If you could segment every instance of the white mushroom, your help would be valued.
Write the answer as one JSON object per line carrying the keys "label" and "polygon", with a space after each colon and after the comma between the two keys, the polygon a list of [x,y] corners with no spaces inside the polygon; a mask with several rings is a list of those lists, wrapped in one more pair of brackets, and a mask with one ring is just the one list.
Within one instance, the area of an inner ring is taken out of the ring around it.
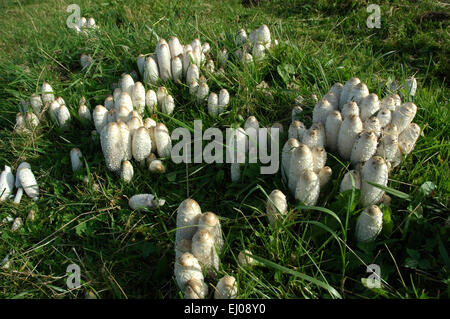
{"label": "white mushroom", "polygon": [[353,186],[356,190],[361,188],[361,176],[359,171],[357,170],[351,170],[346,173],[343,178],[341,182],[339,192],[344,192],[353,188]]}
{"label": "white mushroom", "polygon": [[145,100],[145,104],[147,109],[150,114],[152,114],[156,112],[157,100],[157,96],[155,91],[150,89],[146,93]]}
{"label": "white mushroom", "polygon": [[191,240],[197,229],[198,220],[201,216],[201,209],[199,205],[195,200],[188,198],[182,202],[179,206],[177,210],[176,228],[176,235],[175,242],[177,242],[184,239]]}
{"label": "white mushroom", "polygon": [[286,196],[279,190],[275,188],[270,194],[266,202],[266,213],[269,220],[270,225],[274,226],[273,225],[284,216],[288,213],[288,206]]}
{"label": "white mushroom", "polygon": [[145,61],[144,69],[144,73],[143,80],[144,78],[144,83],[155,85],[157,84],[159,77],[159,73],[158,66],[156,62],[153,58],[149,56]]}
{"label": "white mushroom", "polygon": [[320,181],[318,175],[310,169],[304,169],[301,173],[296,186],[295,193],[295,199],[300,201],[306,205],[314,206],[317,202],[320,192]]}
{"label": "white mushroom", "polygon": [[107,124],[107,125],[100,135],[101,139],[101,145],[103,153],[105,158],[106,166],[108,170],[116,172],[120,170],[122,161],[124,156],[124,152],[122,144],[121,131],[120,126],[115,122]]}
{"label": "white mushroom", "polygon": [[159,157],[165,158],[169,158],[171,155],[172,144],[168,129],[167,128],[163,123],[157,123],[155,128],[154,129],[154,133],[156,144],[156,146]]}
{"label": "white mushroom", "polygon": [[360,200],[362,207],[366,207],[370,205],[379,203],[384,193],[383,190],[375,186],[368,184],[368,182],[379,184],[377,185],[387,186],[388,178],[388,168],[384,159],[379,156],[374,156],[364,164],[361,171],[361,198]]}
{"label": "white mushroom", "polygon": [[288,181],[288,186],[291,193],[295,195],[298,180],[299,181],[302,171],[307,169],[312,170],[313,168],[313,156],[311,151],[309,147],[305,144],[301,144],[294,149],[290,156],[289,168]]}
{"label": "white mushroom", "polygon": [[83,167],[82,158],[83,156],[81,150],[78,148],[74,148],[70,151],[70,155],[72,170],[74,173]]}
{"label": "white mushroom", "polygon": [[215,288],[214,299],[236,299],[238,294],[238,290],[237,283],[235,278],[227,275],[227,276],[222,277]]}
{"label": "white mushroom", "polygon": [[165,204],[165,200],[163,199],[158,199],[152,194],[137,194],[132,196],[129,200],[129,205],[131,209],[141,211],[139,210],[151,209],[155,209]]}
{"label": "white mushroom", "polygon": [[355,234],[357,241],[362,242],[369,242],[374,240],[382,230],[383,218],[383,214],[379,207],[375,205],[372,205],[368,207],[358,216],[356,224],[356,230]]}
{"label": "white mushroom", "polygon": [[345,159],[350,159],[353,146],[355,140],[358,134],[362,131],[363,127],[362,123],[359,117],[355,115],[347,116],[343,121],[339,130],[338,139],[338,149],[341,156]]}
{"label": "white mushroom", "polygon": [[374,132],[370,131],[362,131],[357,137],[352,148],[351,155],[350,159],[353,165],[355,165],[359,163],[363,163],[370,159],[375,153],[377,149],[377,138]]}
{"label": "white mushroom", "polygon": [[7,200],[12,193],[14,189],[14,176],[9,166],[5,165],[5,169],[1,172],[0,177],[0,202]]}
{"label": "white mushroom", "polygon": [[337,150],[338,146],[338,140],[339,132],[342,122],[342,117],[340,112],[338,111],[333,111],[328,115],[325,123],[326,139],[326,145],[329,150],[333,152]]}
{"label": "white mushroom", "polygon": [[150,153],[152,148],[151,143],[151,139],[148,131],[143,125],[133,133],[132,140],[132,153],[133,157],[136,161],[142,165],[145,165],[145,160]]}

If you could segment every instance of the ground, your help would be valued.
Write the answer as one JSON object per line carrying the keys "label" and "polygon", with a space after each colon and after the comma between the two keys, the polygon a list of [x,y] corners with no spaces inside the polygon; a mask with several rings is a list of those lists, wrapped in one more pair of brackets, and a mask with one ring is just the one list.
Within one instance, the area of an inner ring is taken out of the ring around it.
{"label": "ground", "polygon": [[[42,193],[37,203],[24,197],[19,206],[9,201],[0,204],[0,219],[20,216],[25,226],[13,233],[5,222],[0,229],[0,260],[10,254],[10,267],[0,269],[0,296],[7,298],[83,298],[88,291],[100,298],[183,298],[173,277],[176,207],[188,196],[196,200],[204,211],[212,211],[220,216],[226,242],[221,257],[220,276],[227,274],[237,277],[240,298],[448,298],[449,268],[449,133],[449,4],[445,1],[377,1],[381,8],[381,29],[366,26],[368,1],[253,1],[253,5],[236,1],[78,1],[82,16],[95,18],[100,30],[87,36],[77,34],[66,26],[68,1],[31,1],[3,1],[0,5],[0,164],[16,168],[22,160],[31,163]],[[233,51],[233,36],[238,29],[252,30],[266,23],[280,43],[265,60],[255,66],[229,65],[224,76],[209,80],[211,90],[227,88],[231,95],[230,111],[218,119],[209,118],[205,107],[190,100],[187,86],[166,85],[176,101],[176,111],[171,117],[156,115],[172,130],[178,126],[193,127],[193,119],[203,119],[203,127],[228,127],[233,124],[242,124],[248,116],[255,115],[264,127],[278,121],[288,128],[294,100],[299,94],[305,97],[303,120],[309,127],[314,102],[310,95],[323,96],[335,82],[345,83],[352,76],[358,77],[380,96],[386,95],[385,83],[390,79],[400,83],[414,74],[419,84],[416,96],[407,98],[419,106],[415,121],[424,130],[414,150],[389,177],[388,190],[392,198],[391,207],[384,207],[385,221],[383,232],[371,245],[357,244],[354,239],[354,221],[360,210],[356,205],[358,192],[338,195],[339,185],[348,163],[330,155],[327,164],[333,168],[333,179],[319,199],[321,211],[302,208],[289,196],[290,218],[276,229],[269,228],[265,211],[266,195],[276,188],[288,193],[280,175],[260,175],[258,166],[246,166],[239,182],[231,183],[228,164],[203,164],[177,165],[167,161],[167,174],[155,176],[135,165],[135,178],[127,186],[116,175],[107,171],[99,143],[91,138],[92,126],[84,127],[75,119],[67,132],[45,122],[31,135],[16,134],[13,130],[20,100],[39,92],[43,80],[49,81],[58,95],[64,98],[71,113],[76,116],[79,98],[85,96],[91,109],[104,101],[123,72],[137,71],[136,58],[139,53],[154,52],[157,35],[167,39],[176,34],[184,44],[197,38],[210,43],[213,56],[224,46]],[[166,198],[166,204],[158,210],[146,212],[132,211],[128,206],[128,197],[145,191]],[[380,289],[368,289],[362,283],[368,264],[379,264],[385,285]],[[69,152],[74,147],[81,148],[86,160],[84,170],[75,176],[71,170]],[[69,264],[80,265],[82,288],[68,289],[66,269]],[[236,256],[244,248],[261,258],[259,267],[239,267]],[[93,56],[94,63],[88,72],[81,70],[80,57],[83,53]],[[270,85],[269,96],[255,87],[263,80]],[[37,213],[35,222],[25,220],[31,208]],[[83,182],[83,175],[89,175],[89,184]]]}

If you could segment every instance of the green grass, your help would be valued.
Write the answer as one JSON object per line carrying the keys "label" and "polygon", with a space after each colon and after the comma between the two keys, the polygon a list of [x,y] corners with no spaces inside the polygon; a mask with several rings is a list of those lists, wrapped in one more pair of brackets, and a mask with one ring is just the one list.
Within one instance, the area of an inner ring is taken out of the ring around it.
{"label": "green grass", "polygon": [[[448,256],[449,238],[448,214],[449,182],[449,73],[448,3],[433,1],[381,1],[382,29],[367,29],[367,3],[356,1],[315,1],[265,1],[255,7],[243,7],[239,1],[153,1],[143,4],[139,1],[78,1],[83,16],[95,18],[101,29],[88,36],[79,36],[66,27],[68,1],[31,1],[3,1],[0,5],[0,165],[11,165],[14,172],[21,160],[30,162],[43,194],[37,202],[24,197],[20,205],[7,202],[0,205],[0,221],[7,216],[19,216],[26,222],[18,232],[11,232],[8,225],[0,225],[0,259],[14,251],[9,269],[0,269],[0,297],[9,298],[83,298],[86,291],[91,290],[101,298],[181,298],[173,276],[176,207],[189,195],[205,210],[220,215],[226,241],[221,257],[220,275],[231,274],[237,278],[241,298],[448,298],[450,260]],[[137,70],[135,59],[139,53],[153,52],[156,44],[156,34],[167,39],[176,34],[184,44],[197,37],[211,44],[213,56],[223,46],[234,52],[233,35],[241,27],[251,31],[265,22],[280,44],[265,61],[254,66],[229,65],[224,76],[208,79],[211,90],[227,87],[231,96],[230,112],[215,120],[208,116],[205,107],[191,101],[187,87],[167,85],[176,102],[174,117],[156,116],[172,130],[182,124],[193,128],[193,119],[202,119],[204,128],[214,126],[224,128],[255,115],[264,127],[280,121],[287,130],[295,97],[300,94],[306,98],[303,121],[309,128],[314,104],[310,94],[324,95],[333,83],[357,76],[368,85],[370,91],[384,97],[386,91],[380,84],[390,78],[401,82],[414,73],[420,85],[413,100],[419,108],[415,120],[424,131],[413,151],[389,177],[392,199],[391,207],[384,207],[385,228],[374,244],[358,245],[353,238],[355,218],[361,209],[356,206],[359,192],[338,194],[339,184],[348,164],[329,154],[327,164],[333,168],[333,179],[322,192],[317,209],[300,208],[289,195],[290,217],[274,229],[269,228],[265,212],[266,195],[276,188],[288,193],[280,175],[260,175],[258,165],[247,165],[238,183],[230,183],[229,165],[203,164],[177,165],[166,161],[167,173],[158,178],[135,166],[135,177],[129,185],[123,184],[115,174],[107,171],[99,142],[91,140],[91,130],[74,119],[71,130],[63,132],[50,123],[44,123],[30,137],[12,133],[19,102],[38,91],[44,79],[50,82],[58,96],[62,96],[75,118],[80,97],[85,96],[91,109],[103,102],[122,73]],[[166,199],[166,204],[156,211],[138,212],[130,210],[127,200],[135,193],[151,192]],[[367,276],[366,264],[379,263],[385,285],[380,289],[366,289],[360,281]],[[81,266],[83,289],[67,290],[65,269],[72,262]],[[68,151],[78,146],[86,158],[86,169],[73,177]],[[244,248],[252,251],[262,265],[251,268],[237,266],[237,255]],[[82,71],[78,61],[82,53],[90,54],[95,61],[88,73]],[[254,88],[263,80],[270,84],[270,97]],[[36,221],[25,221],[30,208],[36,210]],[[82,183],[84,174],[89,174],[89,184]]]}

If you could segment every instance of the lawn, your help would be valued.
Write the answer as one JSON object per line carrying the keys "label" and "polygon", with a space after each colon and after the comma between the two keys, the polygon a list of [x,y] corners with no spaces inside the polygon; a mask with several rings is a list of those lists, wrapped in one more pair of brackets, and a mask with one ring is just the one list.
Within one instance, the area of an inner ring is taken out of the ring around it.
{"label": "lawn", "polygon": [[[184,298],[174,278],[176,212],[181,202],[190,196],[198,202],[203,212],[212,211],[220,217],[225,243],[220,259],[219,278],[227,274],[236,277],[241,298],[449,298],[449,213],[450,173],[448,161],[450,148],[449,85],[449,28],[450,4],[446,1],[377,1],[381,9],[381,28],[367,28],[367,1],[262,1],[254,5],[244,5],[239,1],[143,1],[131,0],[77,1],[82,16],[95,18],[99,29],[86,35],[78,34],[66,26],[68,1],[3,1],[0,5],[0,166],[10,165],[14,172],[23,160],[30,163],[42,193],[38,201],[25,197],[18,206],[11,201],[0,202],[0,219],[21,217],[25,224],[14,233],[6,220],[0,224],[0,261],[9,254],[9,262],[0,269],[0,298],[83,298],[89,292],[99,298]],[[76,119],[79,100],[84,95],[91,110],[110,94],[122,73],[137,72],[136,56],[154,52],[158,37],[168,39],[175,35],[185,44],[196,38],[210,43],[213,59],[221,48],[226,47],[231,56],[235,49],[234,36],[239,29],[254,30],[264,23],[269,26],[272,36],[280,42],[260,63],[243,65],[231,57],[223,75],[208,79],[210,90],[218,92],[223,87],[231,93],[228,112],[214,119],[208,115],[206,106],[196,102],[189,96],[189,87],[169,82],[165,85],[174,98],[176,111],[170,116],[158,112],[153,119],[163,122],[171,131],[180,126],[194,128],[194,118],[203,120],[203,127],[225,128],[243,123],[253,114],[262,126],[269,127],[277,121],[287,130],[291,122],[291,111],[298,96],[304,97],[301,119],[307,127],[311,125],[315,94],[320,100],[334,83],[357,77],[367,84],[370,91],[384,97],[390,80],[402,83],[413,74],[419,83],[416,95],[403,98],[418,105],[415,121],[423,131],[414,149],[389,175],[388,190],[393,202],[383,208],[385,219],[382,233],[370,244],[357,243],[354,237],[355,221],[362,208],[357,206],[358,192],[339,193],[339,185],[350,163],[329,152],[327,163],[333,170],[332,179],[322,192],[316,208],[305,208],[288,194],[289,218],[274,228],[269,226],[266,214],[267,195],[275,189],[290,193],[280,174],[262,175],[257,164],[245,164],[238,182],[231,182],[229,164],[176,164],[166,159],[166,174],[154,175],[135,164],[132,183],[123,183],[118,175],[107,170],[98,138],[92,138],[93,124],[86,126]],[[30,134],[18,134],[14,128],[20,100],[39,92],[44,79],[49,82],[58,96],[62,96],[74,119],[66,131],[49,121],[43,122]],[[127,200],[137,193],[152,193],[167,200],[164,206],[152,211],[133,211]],[[383,283],[381,288],[368,288],[363,284],[368,264],[379,264]],[[81,289],[68,289],[66,268],[75,263],[81,268]],[[85,161],[82,172],[72,173],[69,152],[74,147],[81,148]],[[261,264],[251,267],[238,266],[238,253],[244,249],[250,250]],[[87,71],[80,67],[81,54],[90,54],[94,62]],[[270,84],[267,91],[257,88],[262,80]],[[35,221],[26,220],[30,210],[35,210]],[[218,282],[210,279],[210,292]]]}

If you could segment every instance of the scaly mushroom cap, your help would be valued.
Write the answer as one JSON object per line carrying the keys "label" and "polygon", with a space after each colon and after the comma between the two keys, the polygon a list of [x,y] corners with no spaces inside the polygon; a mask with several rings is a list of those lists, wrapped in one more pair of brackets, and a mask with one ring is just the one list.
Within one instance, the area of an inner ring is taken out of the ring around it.
{"label": "scaly mushroom cap", "polygon": [[375,205],[371,205],[364,210],[358,217],[356,224],[356,232],[355,234],[357,241],[364,242],[369,242],[374,240],[382,230],[383,218],[383,214],[379,207]]}
{"label": "scaly mushroom cap", "polygon": [[[144,127],[145,127],[150,130],[150,128],[155,127],[157,123],[151,118],[145,118],[145,120],[143,122]],[[153,137],[152,139],[152,150],[153,148]],[[150,133],[149,131],[150,135],[152,135],[151,132]]]}
{"label": "scaly mushroom cap", "polygon": [[147,109],[150,114],[152,114],[156,112],[157,101],[157,97],[156,92],[150,89],[150,90],[147,91],[145,99],[145,104]]}
{"label": "scaly mushroom cap", "polygon": [[363,163],[370,159],[375,153],[377,149],[377,137],[374,132],[370,131],[364,131],[359,134],[354,143],[351,154],[351,161],[354,166],[359,163]]}
{"label": "scaly mushroom cap", "polygon": [[390,162],[394,160],[398,151],[398,138],[397,134],[385,134],[381,139],[379,144],[377,148],[376,155],[380,156],[385,159],[386,162]]}
{"label": "scaly mushroom cap", "polygon": [[[20,182],[20,184],[23,189],[28,196],[34,200],[37,200],[39,197],[39,187],[29,164],[25,162],[24,162],[19,165],[19,166],[17,170],[17,176]],[[18,187],[17,184],[16,187]]]}
{"label": "scaly mushroom cap", "polygon": [[295,193],[295,199],[300,201],[306,205],[312,205],[312,206],[316,204],[319,197],[320,191],[320,181],[318,175],[310,169],[304,169],[300,175],[300,177],[296,186]]}
{"label": "scaly mushroom cap", "polygon": [[50,102],[50,106],[49,107],[48,112],[50,116],[51,120],[57,122],[58,120],[58,112],[60,105],[58,101],[54,100],[55,101]]}
{"label": "scaly mushroom cap", "polygon": [[313,168],[313,156],[311,151],[309,147],[305,144],[301,144],[295,148],[290,157],[289,167],[288,182],[288,187],[292,194],[294,194],[296,189],[297,183],[303,170],[307,169],[312,170]]}
{"label": "scaly mushroom cap", "polygon": [[157,174],[161,174],[165,172],[167,170],[161,160],[155,159],[148,164],[148,168],[151,173]]}
{"label": "scaly mushroom cap", "polygon": [[184,253],[176,260],[174,270],[177,283],[180,288],[183,289],[187,282],[192,279],[196,279],[203,283],[204,278],[201,267],[198,261],[193,254],[187,252]]}
{"label": "scaly mushroom cap", "polygon": [[156,93],[157,99],[157,104],[162,106],[164,103],[165,98],[168,94],[168,93],[167,89],[163,86],[160,86],[157,91]]}
{"label": "scaly mushroom cap", "polygon": [[0,202],[7,200],[12,193],[13,192],[15,179],[10,167],[6,165],[5,166],[5,170],[1,172],[0,177]]}
{"label": "scaly mushroom cap", "polygon": [[191,85],[194,81],[198,81],[199,79],[199,71],[198,66],[194,64],[190,64],[187,70],[186,77],[186,83],[187,85]]}
{"label": "scaly mushroom cap", "polygon": [[121,160],[131,160],[133,156],[132,153],[132,136],[127,124],[123,122],[119,122],[118,124],[120,129],[121,145],[123,152],[123,159]]}
{"label": "scaly mushroom cap", "polygon": [[282,176],[286,183],[288,178],[289,170],[290,158],[292,153],[296,147],[297,147],[301,144],[300,143],[297,139],[293,138],[289,138],[285,144],[284,145],[282,151]]}
{"label": "scaly mushroom cap", "polygon": [[132,99],[132,103],[135,110],[137,110],[139,114],[143,114],[145,109],[145,96],[146,94],[145,89],[142,83],[140,82],[136,82],[132,88],[131,95]]}
{"label": "scaly mushroom cap", "polygon": [[120,81],[119,80],[119,85],[122,91],[123,92],[127,92],[130,97],[131,97],[134,84],[135,84],[133,78],[128,74],[122,74]]}
{"label": "scaly mushroom cap", "polygon": [[377,117],[379,121],[382,128],[386,127],[391,121],[392,115],[391,111],[388,108],[384,107],[380,109],[381,110],[377,113]]}
{"label": "scaly mushroom cap", "polygon": [[402,105],[398,108],[395,111],[392,115],[392,118],[391,123],[397,125],[397,127],[399,134],[405,130],[408,126],[413,120],[415,116],[417,111],[417,107],[414,103],[410,102],[409,102]]}
{"label": "scaly mushroom cap", "polygon": [[339,107],[339,102],[344,86],[342,83],[338,82],[331,87],[328,93],[332,93],[334,94],[336,98],[338,103],[337,104],[335,109],[337,110]]}
{"label": "scaly mushroom cap", "polygon": [[155,85],[158,81],[159,77],[159,73],[158,66],[156,62],[153,58],[149,56],[145,61],[144,70],[144,74],[143,78],[145,83]]}
{"label": "scaly mushroom cap", "polygon": [[122,161],[124,156],[124,150],[122,144],[121,131],[120,126],[115,122],[107,124],[101,134],[101,145],[105,160],[108,170],[116,172],[120,170]]}
{"label": "scaly mushroom cap", "polygon": [[60,127],[64,129],[67,129],[71,119],[71,116],[69,111],[67,107],[63,104],[58,108],[57,117],[58,122]]}
{"label": "scaly mushroom cap", "polygon": [[115,102],[114,108],[118,111],[120,112],[120,108],[123,107],[125,107],[130,113],[133,109],[133,104],[132,100],[131,95],[127,92],[122,91]]}
{"label": "scaly mushroom cap", "polygon": [[183,47],[177,37],[173,36],[174,37],[171,37],[168,43],[171,55],[171,58],[178,56],[183,53]]}
{"label": "scaly mushroom cap", "polygon": [[227,275],[227,276],[222,277],[219,281],[216,287],[214,295],[214,299],[235,299],[237,298],[238,290],[237,283],[235,278]]}
{"label": "scaly mushroom cap", "polygon": [[157,123],[157,124],[154,129],[154,137],[155,135],[156,146],[159,157],[165,158],[171,156],[171,151],[172,147],[171,140],[168,129],[167,128],[163,123]]}
{"label": "scaly mushroom cap", "polygon": [[348,96],[349,100],[356,102],[359,106],[360,105],[362,100],[367,96],[369,95],[369,91],[367,85],[364,83],[361,82],[357,84],[350,90],[350,92]]}
{"label": "scaly mushroom cap", "polygon": [[161,80],[165,81],[169,80],[172,76],[171,69],[171,53],[169,47],[166,43],[162,43],[156,50],[157,61],[160,73],[159,75],[161,79]]}
{"label": "scaly mushroom cap", "polygon": [[116,118],[118,122],[124,122],[124,123],[128,122],[129,118],[129,116],[131,112],[129,108],[125,106],[120,106],[118,113],[116,110]]}
{"label": "scaly mushroom cap", "polygon": [[307,130],[305,126],[302,122],[298,120],[295,120],[291,122],[291,123],[288,130],[288,138],[293,138],[299,140],[299,141],[302,140]]}
{"label": "scaly mushroom cap", "polygon": [[122,162],[121,174],[121,178],[124,182],[129,183],[132,179],[134,174],[134,170],[132,164],[127,160]]}
{"label": "scaly mushroom cap", "polygon": [[366,182],[372,182],[383,186],[387,186],[388,178],[388,168],[384,159],[379,156],[374,156],[364,164],[361,171],[361,198],[360,202],[363,207],[379,203],[384,193],[384,191],[377,187],[369,184]]}
{"label": "scaly mushroom cap", "polygon": [[358,134],[362,131],[363,127],[362,123],[359,117],[355,115],[347,116],[343,121],[339,130],[338,139],[338,149],[341,156],[345,159],[350,159],[352,148]]}
{"label": "scaly mushroom cap", "polygon": [[342,118],[346,118],[347,116],[354,115],[359,116],[360,110],[358,104],[353,101],[350,101],[344,105],[341,112]]}
{"label": "scaly mushroom cap", "polygon": [[167,95],[164,99],[164,103],[162,105],[161,111],[164,113],[169,115],[173,113],[175,106],[174,100],[172,96],[171,95]]}
{"label": "scaly mushroom cap", "polygon": [[223,113],[225,109],[229,103],[230,95],[229,97],[229,92],[225,89],[221,89],[219,93],[218,103],[219,113],[219,114]]}
{"label": "scaly mushroom cap", "polygon": [[238,263],[242,266],[250,266],[256,264],[255,260],[250,256],[248,255],[252,255],[252,252],[249,250],[244,250],[240,252],[238,256]]}
{"label": "scaly mushroom cap", "polygon": [[380,108],[380,102],[377,95],[373,93],[371,93],[362,99],[360,105],[360,117],[362,121],[366,120],[376,113]]}
{"label": "scaly mushroom cap", "polygon": [[382,129],[380,121],[376,116],[373,116],[363,122],[363,129],[366,131],[370,131],[374,132],[377,138],[379,138],[381,134],[381,129]]}
{"label": "scaly mushroom cap", "polygon": [[218,251],[221,251],[223,247],[224,242],[223,240],[223,236],[219,219],[216,214],[215,214],[211,212],[206,212],[199,217],[198,225],[199,229],[205,229],[209,230],[212,235],[213,235],[215,243],[215,247],[216,247]]}
{"label": "scaly mushroom cap", "polygon": [[171,62],[172,76],[174,81],[177,82],[181,82],[183,74],[183,65],[181,57],[181,54],[180,56],[176,56],[172,58]]}
{"label": "scaly mushroom cap", "polygon": [[209,93],[209,85],[208,87],[207,83],[202,83],[199,85],[199,89],[198,87],[196,95],[197,101],[197,103],[201,103],[204,102],[207,97]]}
{"label": "scaly mushroom cap", "polygon": [[326,167],[322,167],[318,173],[319,180],[320,184],[320,188],[321,188],[327,184],[330,181],[332,173],[332,169],[328,166],[324,166]]}
{"label": "scaly mushroom cap", "polygon": [[92,119],[90,111],[87,106],[83,104],[84,105],[80,105],[78,110],[78,114],[81,120],[86,122],[90,122]]}
{"label": "scaly mushroom cap", "polygon": [[144,210],[148,208],[151,209],[155,209],[165,204],[165,200],[163,199],[158,199],[152,194],[137,194],[132,196],[129,200],[129,206],[134,210]]}
{"label": "scaly mushroom cap", "polygon": [[[324,100],[328,101],[331,105],[333,109],[333,111],[339,109],[339,96],[335,93],[330,90],[325,96],[324,94],[323,100]],[[323,124],[325,124],[324,121]]]}
{"label": "scaly mushroom cap", "polygon": [[108,120],[107,115],[108,111],[105,107],[101,105],[97,105],[94,110],[92,115],[95,128],[98,133],[101,133],[102,129],[108,124]]}
{"label": "scaly mushroom cap", "polygon": [[44,81],[41,88],[42,96],[42,102],[45,104],[53,102],[55,99],[55,97],[53,93],[53,90],[50,84],[46,81]]}
{"label": "scaly mushroom cap", "polygon": [[398,142],[400,150],[401,150],[402,154],[409,154],[413,149],[416,143],[416,142],[420,135],[421,130],[419,126],[420,125],[418,125],[414,123],[410,123],[400,134],[398,138]]}
{"label": "scaly mushroom cap", "polygon": [[326,140],[326,144],[327,148],[331,151],[336,151],[337,149],[339,131],[342,123],[342,117],[340,112],[338,111],[332,111],[327,117],[325,124]]}
{"label": "scaly mushroom cap", "polygon": [[30,98],[30,104],[33,111],[36,115],[40,115],[41,109],[42,111],[43,102],[40,95],[36,94],[32,94],[32,95]]}
{"label": "scaly mushroom cap", "polygon": [[270,193],[269,197],[266,202],[266,213],[268,217],[270,225],[274,225],[279,218],[280,219],[282,215],[286,215],[288,207],[286,197],[280,190],[276,189]]}
{"label": "scaly mushroom cap", "polygon": [[325,122],[327,117],[334,109],[333,105],[326,99],[324,98],[318,102],[315,106],[313,110],[313,123],[321,123],[325,125]]}
{"label": "scaly mushroom cap", "polygon": [[77,148],[73,148],[70,152],[70,157],[71,161],[72,171],[75,172],[82,168],[83,164],[81,160],[83,156],[81,151]]}
{"label": "scaly mushroom cap", "polygon": [[265,49],[266,49],[264,45],[260,44],[257,44],[253,46],[252,53],[253,58],[254,56],[255,61],[258,61],[263,59],[265,55]]}
{"label": "scaly mushroom cap", "polygon": [[117,118],[116,110],[113,108],[114,109],[110,109],[107,114],[107,121],[108,123],[115,122],[116,122]]}
{"label": "scaly mushroom cap", "polygon": [[188,198],[182,202],[179,206],[177,210],[177,219],[176,242],[185,239],[191,240],[197,229],[198,220],[201,215],[201,209],[199,205],[195,200]]}
{"label": "scaly mushroom cap", "polygon": [[256,36],[256,40],[258,43],[262,43],[263,45],[270,44],[271,42],[271,38],[270,31],[267,25],[263,24],[257,30]]}
{"label": "scaly mushroom cap", "polygon": [[349,190],[355,187],[355,189],[360,189],[361,187],[361,176],[359,171],[357,170],[351,170],[345,174],[340,185],[340,190],[338,191],[343,192]]}
{"label": "scaly mushroom cap", "polygon": [[133,135],[132,140],[132,154],[134,159],[139,162],[145,161],[146,157],[151,153],[152,146],[151,145],[151,139],[148,130],[143,126],[142,126],[136,130]]}
{"label": "scaly mushroom cap", "polygon": [[208,101],[208,114],[213,117],[216,117],[218,114],[218,96],[216,93],[212,92],[209,94]]}
{"label": "scaly mushroom cap", "polygon": [[353,87],[360,83],[360,79],[358,78],[350,78],[345,84],[342,89],[339,101],[339,108],[342,109],[345,104],[351,100],[349,97],[349,94]]}
{"label": "scaly mushroom cap", "polygon": [[201,229],[199,228],[194,235],[192,239],[192,248],[191,246],[192,253],[197,259],[204,270],[207,270],[209,274],[214,275],[214,269],[217,270],[219,269],[219,258],[216,251],[215,246],[215,242],[213,234],[207,229]]}
{"label": "scaly mushroom cap", "polygon": [[197,279],[191,279],[186,282],[183,292],[183,294],[185,299],[205,299],[208,293],[208,287],[206,283]]}
{"label": "scaly mushroom cap", "polygon": [[310,151],[312,151],[313,159],[313,171],[318,174],[318,173],[325,165],[327,157],[327,153],[325,149],[322,147],[315,147]]}

